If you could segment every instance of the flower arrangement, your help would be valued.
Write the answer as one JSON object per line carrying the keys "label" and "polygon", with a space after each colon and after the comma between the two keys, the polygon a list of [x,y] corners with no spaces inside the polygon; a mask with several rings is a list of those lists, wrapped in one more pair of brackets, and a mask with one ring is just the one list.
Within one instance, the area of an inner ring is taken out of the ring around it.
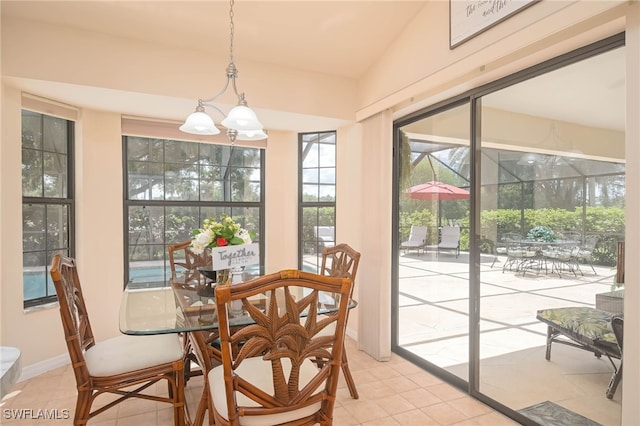
{"label": "flower arrangement", "polygon": [[202,254],[206,249],[210,249],[216,247],[222,247],[230,245],[240,245],[252,243],[252,236],[250,232],[243,228],[230,217],[227,215],[223,215],[219,222],[212,218],[205,219],[203,223],[203,228],[194,230],[191,246],[195,254]]}
{"label": "flower arrangement", "polygon": [[555,240],[555,236],[553,230],[547,226],[539,225],[531,229],[527,234],[527,239],[536,241],[540,241],[551,242]]}

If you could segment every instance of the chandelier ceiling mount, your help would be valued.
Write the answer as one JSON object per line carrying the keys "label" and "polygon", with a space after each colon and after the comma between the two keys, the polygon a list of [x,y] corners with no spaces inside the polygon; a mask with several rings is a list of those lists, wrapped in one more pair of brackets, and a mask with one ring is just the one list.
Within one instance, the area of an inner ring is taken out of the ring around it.
{"label": "chandelier ceiling mount", "polygon": [[[226,70],[226,83],[220,92],[211,98],[203,99],[198,99],[195,111],[187,117],[186,121],[179,128],[182,132],[199,135],[216,135],[220,133],[213,120],[206,112],[205,107],[210,107],[218,111],[224,118],[220,124],[226,128],[226,134],[232,144],[237,140],[259,140],[268,138],[254,111],[247,106],[244,92],[238,92],[236,81],[238,74],[234,61],[233,50],[234,28],[233,13],[234,0],[230,0],[230,55],[229,64]],[[231,83],[238,103],[226,115],[222,109],[213,103],[225,93]]]}

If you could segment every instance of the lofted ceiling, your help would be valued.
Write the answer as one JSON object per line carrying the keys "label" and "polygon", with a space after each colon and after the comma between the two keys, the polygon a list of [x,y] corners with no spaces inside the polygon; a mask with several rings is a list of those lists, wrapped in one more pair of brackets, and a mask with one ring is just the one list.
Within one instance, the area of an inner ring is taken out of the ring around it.
{"label": "lofted ceiling", "polygon": [[[358,0],[354,1],[307,1],[236,0],[234,8],[234,57],[239,63],[244,59],[295,69],[356,79],[361,78],[429,1]],[[1,0],[2,19],[21,18],[164,45],[202,50],[203,54],[215,57],[229,57],[229,3],[225,1],[105,1],[99,0],[55,1]],[[548,77],[539,77],[487,98],[486,105],[532,115],[537,115],[620,130],[624,129],[624,98],[625,86],[624,65],[625,57],[622,51],[571,66]],[[143,99],[136,94],[40,81],[19,81],[23,89],[75,105],[81,105],[133,114],[179,119],[194,107],[192,101],[147,96]],[[259,111],[262,121],[266,128],[295,130],[336,127],[341,124],[326,121],[309,122],[310,117],[279,116],[272,111]],[[552,94],[550,98],[540,97],[541,93]],[[288,127],[295,122],[301,129]],[[594,103],[594,99],[604,99],[608,101]]]}
{"label": "lofted ceiling", "polygon": [[[296,70],[326,74],[357,80],[372,66],[427,2],[421,1],[358,0],[354,1],[294,1],[236,0],[234,7],[234,60],[240,69],[244,61],[259,62]],[[191,50],[200,50],[206,55],[228,61],[230,46],[230,5],[228,1],[126,1],[85,0],[81,1],[54,1],[0,0],[2,20],[23,19],[118,37]],[[73,105],[122,113],[129,115],[181,120],[194,108],[194,99],[170,98],[116,90],[5,76],[6,81],[26,91]],[[346,123],[342,120],[277,111],[256,109],[265,128],[298,131],[320,128],[338,128]],[[213,84],[223,86],[223,69]],[[204,98],[212,93],[202,93]]]}
{"label": "lofted ceiling", "polygon": [[[248,58],[253,61],[270,63],[296,69],[325,73],[357,79],[367,70],[403,30],[424,5],[424,1],[261,1],[238,0],[234,6],[234,55],[236,59]],[[229,55],[230,11],[229,2],[225,1],[28,1],[2,0],[2,18],[17,17],[172,46],[193,48],[199,45],[202,50],[216,56]]]}

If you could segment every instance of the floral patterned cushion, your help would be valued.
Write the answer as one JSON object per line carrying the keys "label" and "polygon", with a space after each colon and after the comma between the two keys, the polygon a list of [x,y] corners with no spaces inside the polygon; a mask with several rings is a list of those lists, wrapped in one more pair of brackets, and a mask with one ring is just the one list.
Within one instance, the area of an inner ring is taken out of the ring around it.
{"label": "floral patterned cushion", "polygon": [[558,308],[539,310],[537,314],[538,319],[552,326],[575,340],[593,345],[606,343],[610,344],[617,345],[616,339],[611,326],[611,322],[612,314],[607,312],[588,307],[565,307]]}

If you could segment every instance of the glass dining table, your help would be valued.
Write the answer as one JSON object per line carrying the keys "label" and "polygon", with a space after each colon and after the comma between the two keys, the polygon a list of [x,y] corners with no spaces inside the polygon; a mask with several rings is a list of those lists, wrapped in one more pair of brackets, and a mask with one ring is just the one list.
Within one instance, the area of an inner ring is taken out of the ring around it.
{"label": "glass dining table", "polygon": [[[206,332],[218,328],[217,308],[214,297],[208,289],[208,285],[185,283],[171,281],[169,286],[146,288],[139,285],[126,287],[122,295],[119,317],[119,327],[121,332],[130,335],[150,335],[154,334]],[[229,307],[229,326],[233,328],[253,324],[254,320],[245,312],[240,304],[237,308]],[[324,314],[334,312],[339,304],[332,293],[320,294],[317,314]],[[231,282],[241,282],[263,275],[259,269],[244,271],[240,276],[231,276]],[[267,294],[258,294],[250,301],[262,310],[267,310],[268,298]],[[195,418],[195,423],[201,421],[206,405],[202,397]],[[185,409],[187,424],[193,424],[188,410]],[[357,302],[351,299],[347,308],[351,309],[357,306]],[[301,291],[300,296],[304,295]]]}
{"label": "glass dining table", "polygon": [[[169,285],[161,287],[127,286],[122,295],[119,317],[119,326],[122,333],[132,335],[143,335],[173,333],[180,333],[218,328],[217,312],[214,295],[209,290],[209,285],[200,285],[175,281],[170,281]],[[259,269],[245,271],[232,277],[233,282],[245,281],[262,275]],[[230,318],[230,325],[246,325],[252,322],[248,316],[239,311],[237,316]],[[255,301],[260,304],[260,299]]]}

